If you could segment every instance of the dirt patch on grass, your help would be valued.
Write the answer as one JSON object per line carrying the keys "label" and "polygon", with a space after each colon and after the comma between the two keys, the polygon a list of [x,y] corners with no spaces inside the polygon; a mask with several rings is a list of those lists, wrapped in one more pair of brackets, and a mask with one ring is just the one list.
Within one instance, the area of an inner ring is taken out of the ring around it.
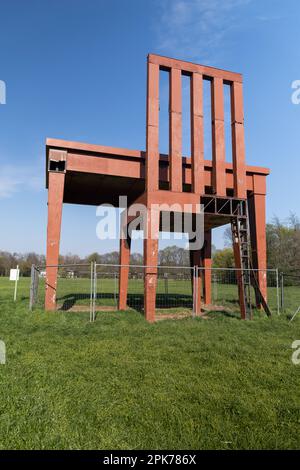
{"label": "dirt patch on grass", "polygon": [[[74,305],[69,308],[64,308],[61,306],[58,307],[58,310],[62,310],[68,312],[85,312],[85,313],[90,311],[90,306],[84,305]],[[96,312],[106,312],[115,311],[117,310],[116,307],[112,306],[96,306],[95,309]]]}
{"label": "dirt patch on grass", "polygon": [[195,315],[190,311],[167,312],[161,312],[161,311],[156,313],[156,321],[159,321],[169,319],[174,319],[174,320],[187,318],[191,317],[195,317],[203,319],[212,319],[212,317],[208,315],[210,312],[221,313],[225,312],[229,314],[233,313],[232,309],[224,306],[211,304],[207,305],[201,304],[201,314]]}
{"label": "dirt patch on grass", "polygon": [[178,313],[157,313],[155,317],[155,320],[158,321],[170,319],[174,320],[178,320],[182,319],[195,317],[196,318],[209,319],[209,317],[203,312],[199,315],[193,315],[193,313],[189,312],[182,312]]}

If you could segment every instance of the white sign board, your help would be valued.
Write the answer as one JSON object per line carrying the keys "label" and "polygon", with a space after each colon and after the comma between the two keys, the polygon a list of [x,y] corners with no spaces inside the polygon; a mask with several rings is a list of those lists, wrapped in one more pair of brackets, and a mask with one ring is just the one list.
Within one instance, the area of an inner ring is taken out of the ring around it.
{"label": "white sign board", "polygon": [[19,279],[19,269],[10,269],[10,280],[13,281],[18,281]]}

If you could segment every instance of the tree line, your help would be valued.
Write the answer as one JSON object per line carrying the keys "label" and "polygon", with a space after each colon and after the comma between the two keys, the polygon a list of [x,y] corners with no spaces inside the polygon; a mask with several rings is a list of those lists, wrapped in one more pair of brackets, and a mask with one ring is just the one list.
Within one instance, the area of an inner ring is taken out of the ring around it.
{"label": "tree line", "polygon": [[[278,217],[274,217],[272,221],[266,225],[267,259],[267,267],[270,269],[274,269],[278,268],[279,271],[285,273],[298,271],[300,274],[300,220],[292,213],[286,221],[281,221]],[[226,248],[217,251],[214,258],[215,265],[219,267],[234,267],[234,261],[230,228],[227,228],[224,235]]]}
{"label": "tree line", "polygon": [[[278,218],[274,218],[272,222],[267,224],[266,231],[268,268],[278,268],[281,272],[286,272],[300,270],[300,224],[299,220],[296,216],[291,215],[286,222],[282,222]],[[29,276],[31,271],[32,264],[43,267],[46,263],[45,256],[37,254],[33,252],[24,254],[0,251],[0,276],[9,276],[10,269],[14,268],[18,265],[23,276]],[[69,254],[59,257],[59,264],[68,265],[90,263],[94,261],[100,264],[119,264],[119,254],[117,250],[106,254],[93,253],[85,257],[81,257],[77,255]],[[170,246],[159,251],[158,264],[162,266],[189,266],[189,253],[186,249],[175,246]],[[225,248],[220,250],[213,247],[213,267],[226,268],[234,267],[234,261],[231,238],[230,228],[225,231]],[[143,256],[139,253],[131,253],[130,264],[143,266]]]}

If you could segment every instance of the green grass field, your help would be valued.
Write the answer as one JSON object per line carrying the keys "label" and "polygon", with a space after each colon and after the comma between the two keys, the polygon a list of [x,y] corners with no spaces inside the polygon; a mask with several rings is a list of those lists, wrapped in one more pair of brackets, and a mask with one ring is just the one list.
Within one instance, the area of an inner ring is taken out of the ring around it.
{"label": "green grass field", "polygon": [[[291,324],[284,315],[267,319],[263,314],[255,315],[254,321],[248,322],[220,313],[209,313],[209,319],[164,320],[151,325],[146,323],[139,312],[132,310],[125,312],[99,312],[95,323],[88,323],[89,314],[64,311],[47,314],[40,309],[28,312],[29,280],[21,278],[17,304],[12,303],[13,283],[0,278],[0,339],[5,341],[7,352],[7,365],[0,365],[0,449],[7,449],[279,449],[295,449],[300,447],[300,366],[291,364],[292,342],[300,337],[300,316]],[[289,293],[294,299],[298,294],[298,288]],[[73,295],[68,289],[60,295]]]}

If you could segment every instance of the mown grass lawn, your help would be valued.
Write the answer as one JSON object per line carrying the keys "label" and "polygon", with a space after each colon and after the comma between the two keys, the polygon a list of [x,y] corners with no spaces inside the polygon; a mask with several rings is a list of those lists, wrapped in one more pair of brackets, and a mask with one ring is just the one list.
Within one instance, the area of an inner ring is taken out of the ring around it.
{"label": "mown grass lawn", "polygon": [[152,325],[146,323],[139,312],[99,312],[95,323],[89,324],[88,314],[66,312],[46,313],[41,310],[28,311],[29,281],[21,278],[17,304],[12,303],[13,283],[0,279],[0,339],[6,342],[7,364],[0,366],[0,448],[19,449],[286,449],[300,448],[300,366],[291,364],[292,342],[300,337],[300,316],[291,324],[284,315],[270,319],[260,316],[249,322],[212,313],[209,319],[164,320]]}

